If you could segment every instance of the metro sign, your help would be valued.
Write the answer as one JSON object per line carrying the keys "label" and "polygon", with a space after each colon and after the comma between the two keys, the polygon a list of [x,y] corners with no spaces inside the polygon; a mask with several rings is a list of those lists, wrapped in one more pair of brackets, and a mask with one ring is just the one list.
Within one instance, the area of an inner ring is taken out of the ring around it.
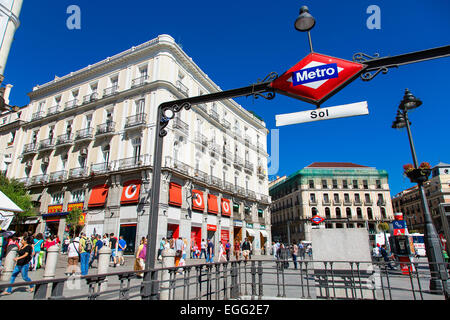
{"label": "metro sign", "polygon": [[281,94],[302,100],[306,102],[320,106],[324,102],[351,82],[360,75],[363,70],[367,67],[366,65],[316,53],[310,53],[310,54],[270,84],[271,87]]}
{"label": "metro sign", "polygon": [[318,224],[322,223],[325,219],[317,215],[315,215],[315,216],[311,218],[311,221],[316,224]]}

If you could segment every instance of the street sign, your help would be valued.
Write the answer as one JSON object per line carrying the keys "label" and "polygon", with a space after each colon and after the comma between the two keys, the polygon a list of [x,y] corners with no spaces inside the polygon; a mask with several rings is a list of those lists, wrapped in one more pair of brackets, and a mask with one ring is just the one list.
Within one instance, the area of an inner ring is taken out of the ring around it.
{"label": "street sign", "polygon": [[302,100],[311,104],[320,105],[355,79],[367,66],[362,64],[316,53],[310,53],[310,54],[272,82],[270,86],[279,93],[285,95]]}
{"label": "street sign", "polygon": [[311,218],[311,221],[316,224],[318,224],[322,223],[325,219],[317,215],[315,215],[315,216]]}
{"label": "street sign", "polygon": [[401,235],[406,235],[406,228],[407,230],[406,221],[404,220],[395,220],[392,222],[393,226],[393,234],[394,236]]}
{"label": "street sign", "polygon": [[369,113],[367,101],[338,106],[325,108],[321,108],[314,110],[305,111],[293,113],[288,114],[276,115],[276,126],[282,126],[296,124],[301,123],[310,122],[333,119],[356,116],[364,115],[368,115]]}

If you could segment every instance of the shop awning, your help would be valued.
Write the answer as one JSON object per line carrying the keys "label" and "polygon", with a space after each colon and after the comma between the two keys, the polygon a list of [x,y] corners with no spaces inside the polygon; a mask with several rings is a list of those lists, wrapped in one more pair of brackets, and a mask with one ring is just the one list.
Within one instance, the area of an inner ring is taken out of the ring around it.
{"label": "shop awning", "polygon": [[230,200],[225,198],[222,198],[221,201],[221,211],[222,215],[229,216],[231,216],[231,211]]}
{"label": "shop awning", "polygon": [[210,194],[208,194],[208,213],[218,214],[218,205],[217,196]]}
{"label": "shop awning", "polygon": [[246,229],[246,230],[249,235],[250,236],[255,237],[256,234],[254,230],[250,229]]}
{"label": "shop awning", "polygon": [[96,186],[92,189],[88,205],[89,208],[96,207],[102,207],[105,205],[107,196],[108,194],[108,185],[104,184],[106,185],[100,185]]}
{"label": "shop awning", "polygon": [[35,224],[39,223],[39,218],[32,218],[34,219],[29,219],[23,222],[25,223],[22,224]]}
{"label": "shop awning", "polygon": [[205,206],[204,203],[203,192],[198,190],[192,190],[192,200],[193,210],[203,211]]}
{"label": "shop awning", "polygon": [[2,192],[0,190],[0,210],[15,212],[23,212],[23,210],[19,207],[10,199]]}
{"label": "shop awning", "polygon": [[132,180],[124,183],[123,188],[121,200],[121,204],[127,204],[138,203],[139,201],[140,190],[141,184],[141,180]]}
{"label": "shop awning", "polygon": [[259,230],[263,237],[268,238],[268,234],[267,231],[263,230]]}
{"label": "shop awning", "polygon": [[182,206],[182,188],[180,185],[173,182],[172,181],[169,185],[169,205],[180,207]]}

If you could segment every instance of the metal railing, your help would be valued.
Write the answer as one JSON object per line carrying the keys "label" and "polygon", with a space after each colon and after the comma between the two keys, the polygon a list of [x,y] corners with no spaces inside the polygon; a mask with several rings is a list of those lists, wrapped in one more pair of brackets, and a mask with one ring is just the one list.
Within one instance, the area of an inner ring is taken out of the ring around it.
{"label": "metal railing", "polygon": [[129,128],[133,127],[146,125],[146,117],[147,117],[146,113],[142,113],[132,116],[126,118],[125,128]]}
{"label": "metal railing", "polygon": [[104,89],[103,96],[106,97],[113,95],[117,93],[118,93],[118,85],[114,85],[108,88]]}
{"label": "metal railing", "polygon": [[69,179],[78,178],[83,178],[88,176],[88,169],[84,167],[80,167],[78,168],[74,168],[69,170],[69,174],[68,177]]}
{"label": "metal railing", "polygon": [[93,93],[86,95],[83,97],[83,102],[84,104],[89,103],[98,99],[98,94],[97,92],[93,92]]}
{"label": "metal railing", "polygon": [[179,80],[177,80],[176,83],[176,88],[182,93],[187,96],[188,96],[189,92],[189,89]]}
{"label": "metal railing", "polygon": [[91,173],[98,174],[102,174],[107,172],[110,171],[110,164],[107,162],[103,162],[105,163],[92,164],[91,167]]}
{"label": "metal railing", "polygon": [[144,82],[149,78],[148,75],[144,75],[142,76],[141,76],[137,78],[132,80],[131,86],[132,88],[135,87],[140,86],[146,83]]}
{"label": "metal railing", "polygon": [[82,129],[77,131],[75,136],[75,140],[93,139],[93,128],[85,128],[87,129]]}
{"label": "metal railing", "polygon": [[146,155],[141,155],[139,156],[122,159],[119,160],[115,162],[114,167],[118,170],[122,170],[136,168],[143,166],[146,166],[151,164],[151,155],[145,154]]}
{"label": "metal railing", "polygon": [[76,108],[78,104],[78,99],[74,99],[65,103],[65,109],[63,110],[70,110]]}
{"label": "metal railing", "polygon": [[204,145],[205,146],[207,146],[208,142],[208,139],[203,134],[199,132],[195,132],[195,141]]}
{"label": "metal railing", "polygon": [[47,183],[49,178],[48,175],[44,174],[44,175],[33,176],[30,180],[30,184],[38,184]]}
{"label": "metal railing", "polygon": [[53,149],[55,146],[55,139],[51,138],[49,139],[47,139],[40,141],[39,146],[39,150],[44,150]]}
{"label": "metal railing", "polygon": [[[181,267],[157,268],[151,270],[118,272],[103,274],[70,277],[0,285],[0,291],[9,287],[16,288],[31,285],[35,286],[34,294],[27,297],[36,300],[136,300],[145,299],[168,300],[249,300],[272,299],[319,300],[449,300],[443,293],[431,290],[428,287],[430,274],[427,263],[404,263],[403,270],[388,270],[386,263],[374,261],[315,261],[308,258],[300,259],[294,263],[288,252],[282,251],[278,260],[241,260],[218,263],[189,265]],[[448,262],[440,268],[449,268]],[[143,281],[142,276],[150,280]]]}
{"label": "metal railing", "polygon": [[45,113],[42,111],[38,112],[37,112],[33,114],[32,113],[31,121],[33,121],[41,119],[45,117]]}
{"label": "metal railing", "polygon": [[195,170],[194,171],[194,178],[195,178],[203,182],[204,183],[208,183],[209,181],[209,175],[206,173],[198,169],[197,169]]}
{"label": "metal railing", "polygon": [[96,135],[98,136],[112,134],[115,132],[115,122],[111,121],[105,123],[98,125],[97,124],[97,128]]}
{"label": "metal railing", "polygon": [[176,117],[172,120],[174,120],[173,124],[173,128],[179,130],[186,135],[190,134],[189,133],[189,125],[177,117]]}
{"label": "metal railing", "polygon": [[216,112],[218,111],[212,110],[211,110],[209,114],[211,118],[215,120],[220,123],[220,118],[218,113]]}
{"label": "metal railing", "polygon": [[30,143],[32,144],[27,144],[25,145],[22,153],[24,154],[35,153],[37,152],[37,145],[34,143]]}
{"label": "metal railing", "polygon": [[50,174],[49,178],[49,182],[54,182],[61,181],[65,180],[67,175],[67,171],[63,170],[65,171],[61,171],[55,172]]}
{"label": "metal railing", "polygon": [[47,116],[50,116],[55,114],[59,112],[60,107],[59,105],[55,105],[57,106],[50,107],[47,112]]}
{"label": "metal railing", "polygon": [[56,142],[56,146],[59,146],[68,144],[72,144],[73,142],[73,135],[71,134],[65,134],[57,137]]}

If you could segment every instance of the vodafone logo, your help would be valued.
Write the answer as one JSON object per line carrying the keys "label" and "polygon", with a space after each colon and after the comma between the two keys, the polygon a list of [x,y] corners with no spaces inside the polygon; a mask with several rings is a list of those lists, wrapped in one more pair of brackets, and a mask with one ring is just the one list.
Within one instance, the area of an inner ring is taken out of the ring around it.
{"label": "vodafone logo", "polygon": [[230,209],[229,203],[225,201],[222,203],[222,208],[225,213],[229,213]]}
{"label": "vodafone logo", "polygon": [[197,193],[195,193],[194,204],[199,207],[202,207],[203,205],[203,199],[201,195]]}
{"label": "vodafone logo", "polygon": [[124,196],[128,199],[131,199],[135,197],[137,192],[137,185],[133,184],[129,184],[131,185],[127,186],[124,192]]}

